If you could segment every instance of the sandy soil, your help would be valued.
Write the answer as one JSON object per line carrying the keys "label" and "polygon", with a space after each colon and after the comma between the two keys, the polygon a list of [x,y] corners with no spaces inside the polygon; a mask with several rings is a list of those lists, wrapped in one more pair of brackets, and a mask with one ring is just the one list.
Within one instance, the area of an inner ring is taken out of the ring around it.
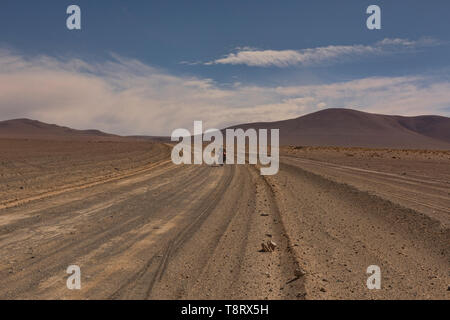
{"label": "sandy soil", "polygon": [[317,148],[311,147],[291,148],[283,148],[282,155],[282,162],[298,166],[336,182],[352,185],[358,189],[426,214],[438,220],[448,228],[450,224],[450,151],[402,150],[376,149],[346,148]]}
{"label": "sandy soil", "polygon": [[[448,229],[450,160],[447,153],[421,155],[399,151],[394,155],[385,150],[284,149],[282,153],[280,172],[276,176],[262,177],[254,166],[246,165],[215,167],[205,166],[175,166],[170,162],[168,145],[143,142],[46,142],[5,140],[1,143],[0,260],[0,298],[11,299],[270,299],[368,299],[415,298],[422,299],[449,298],[450,234]],[[80,265],[82,274],[82,290],[67,290],[65,269],[72,264]],[[373,264],[380,265],[382,274],[382,290],[368,290],[366,268]],[[261,243],[271,240],[278,244],[274,253],[261,252]],[[381,157],[371,157],[372,152],[380,153]]]}
{"label": "sandy soil", "polygon": [[167,159],[169,152],[164,145],[150,142],[124,141],[97,141],[69,140],[65,141],[55,140],[7,139],[0,139],[0,177],[1,181],[0,188],[0,205],[27,198],[55,190],[60,190],[67,186],[80,185],[97,181],[101,178],[109,178],[119,176],[123,173],[135,168],[139,168],[163,159]]}

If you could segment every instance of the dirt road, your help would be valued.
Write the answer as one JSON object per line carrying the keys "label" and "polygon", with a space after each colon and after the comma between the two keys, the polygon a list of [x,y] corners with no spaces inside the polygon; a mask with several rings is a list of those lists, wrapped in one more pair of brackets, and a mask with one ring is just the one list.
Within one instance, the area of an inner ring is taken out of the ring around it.
{"label": "dirt road", "polygon": [[[392,191],[409,186],[415,189],[420,182],[373,172],[353,173],[358,168],[337,170],[333,164],[318,163],[293,157],[283,157],[279,175],[263,178],[254,166],[244,165],[213,167],[204,165],[174,166],[168,158],[158,158],[137,168],[130,168],[116,175],[99,176],[82,184],[76,183],[7,204],[0,211],[0,298],[10,299],[222,299],[435,298],[449,299],[450,241],[448,226],[443,225],[449,212],[447,187],[428,180],[422,197],[412,197],[421,207],[411,207],[405,202],[396,205],[395,194],[382,186],[389,180]],[[66,286],[66,267],[77,264],[81,268],[82,290],[68,290]],[[368,290],[366,269],[369,265],[379,265],[382,273],[382,290]],[[260,252],[261,243],[270,240],[278,245],[273,253]],[[378,191],[370,195],[364,188],[364,182],[376,187]],[[425,215],[421,209],[433,208],[435,215]]]}
{"label": "dirt road", "polygon": [[[41,200],[30,201],[16,207],[4,208],[0,216],[0,297],[10,299],[18,298],[33,299],[110,298],[114,299],[195,298],[295,298],[304,296],[303,279],[295,279],[294,271],[299,265],[290,253],[278,212],[269,187],[252,166],[211,167],[207,166],[175,166],[169,161],[161,161],[144,170],[111,181],[102,179],[95,183],[73,189],[66,188],[65,192],[44,195]],[[82,291],[67,290],[65,269],[70,265],[80,265],[82,276]],[[279,250],[273,253],[260,253],[261,243],[270,239],[276,242]],[[270,216],[260,216],[266,212]]]}
{"label": "dirt road", "polygon": [[[283,156],[280,173],[267,179],[272,183],[287,232],[291,237],[296,255],[303,269],[307,272],[305,288],[309,298],[338,298],[411,299],[450,298],[448,286],[450,282],[450,231],[444,224],[449,222],[449,196],[445,197],[443,190],[448,190],[448,182],[424,181],[423,186],[424,192],[414,197],[418,184],[415,179],[374,171],[366,171],[360,168],[339,166],[335,164]],[[367,290],[365,271],[370,264],[380,266],[382,275],[382,290]],[[419,207],[427,211],[432,207],[435,211],[431,217],[413,208]]]}

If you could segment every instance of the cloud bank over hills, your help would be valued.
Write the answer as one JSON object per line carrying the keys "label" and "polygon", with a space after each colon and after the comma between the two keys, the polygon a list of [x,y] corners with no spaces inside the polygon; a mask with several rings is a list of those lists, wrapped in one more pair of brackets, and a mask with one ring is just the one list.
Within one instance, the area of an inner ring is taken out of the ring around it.
{"label": "cloud bank over hills", "polygon": [[430,76],[372,77],[339,82],[310,85],[260,86],[248,84],[220,85],[210,79],[175,75],[136,60],[114,55],[107,61],[100,63],[77,59],[57,58],[43,55],[30,58],[9,50],[1,50],[0,55],[0,98],[1,120],[25,117],[82,129],[94,128],[120,134],[168,135],[176,128],[191,128],[194,120],[203,120],[206,128],[220,128],[240,123],[283,120],[331,107],[346,107],[366,111],[389,114],[413,115],[430,114],[449,115],[450,97],[450,84],[448,80]]}

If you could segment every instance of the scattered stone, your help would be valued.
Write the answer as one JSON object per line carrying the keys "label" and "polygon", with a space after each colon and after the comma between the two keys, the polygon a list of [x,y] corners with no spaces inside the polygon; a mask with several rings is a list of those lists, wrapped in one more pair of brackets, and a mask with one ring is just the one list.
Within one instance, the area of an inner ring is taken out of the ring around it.
{"label": "scattered stone", "polygon": [[305,272],[299,268],[296,268],[294,271],[294,273],[295,277],[299,278],[305,275]]}
{"label": "scattered stone", "polygon": [[262,248],[261,252],[272,252],[276,250],[277,244],[275,242],[271,241],[267,241],[265,244],[264,242],[261,244]]}
{"label": "scattered stone", "polygon": [[322,292],[326,292],[326,289],[324,288],[320,288],[321,293]]}

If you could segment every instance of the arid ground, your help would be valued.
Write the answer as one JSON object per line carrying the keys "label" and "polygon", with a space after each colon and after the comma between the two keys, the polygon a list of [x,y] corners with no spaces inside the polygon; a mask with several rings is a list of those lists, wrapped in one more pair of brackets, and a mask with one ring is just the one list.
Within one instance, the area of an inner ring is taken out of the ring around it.
{"label": "arid ground", "polygon": [[[250,165],[226,165],[222,167],[202,165],[174,165],[170,159],[170,145],[161,142],[75,139],[64,141],[1,138],[0,146],[0,298],[9,299],[312,299],[450,299],[450,152],[350,148],[282,147],[280,171],[276,176],[261,176],[257,167]],[[69,290],[66,286],[68,265],[80,265],[82,290]],[[381,267],[381,290],[368,290],[366,269],[370,264]],[[261,243],[272,240],[277,246],[274,252],[261,252]]]}

